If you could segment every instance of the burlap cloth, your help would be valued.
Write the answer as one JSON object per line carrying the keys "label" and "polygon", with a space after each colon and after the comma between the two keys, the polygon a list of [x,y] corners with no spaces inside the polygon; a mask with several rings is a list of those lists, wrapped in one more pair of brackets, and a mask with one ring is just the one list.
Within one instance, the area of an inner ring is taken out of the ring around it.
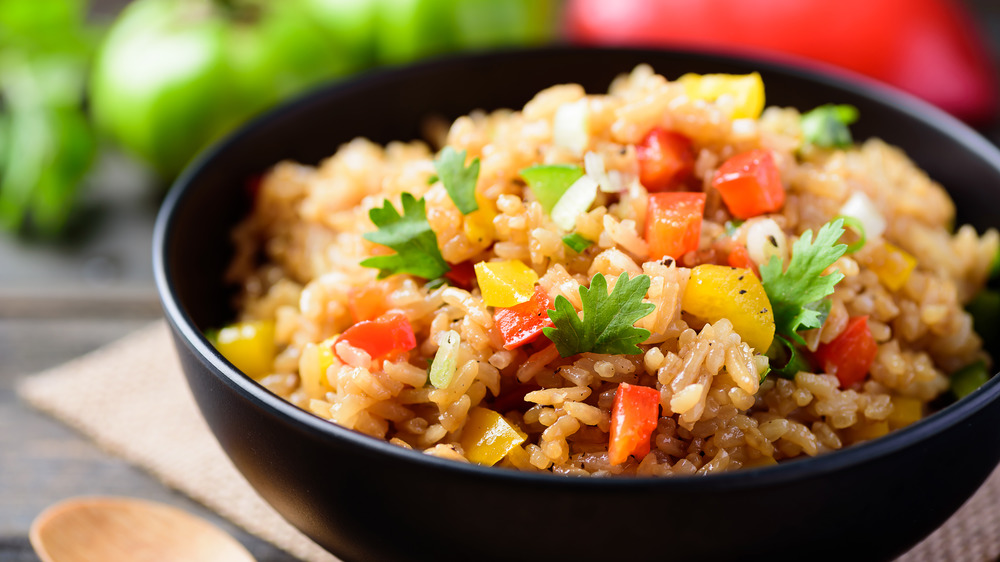
{"label": "burlap cloth", "polygon": [[[83,432],[104,449],[137,465],[254,534],[306,561],[338,560],[290,526],[257,495],[229,461],[200,416],[182,374],[165,322],[160,321],[90,354],[53,369],[24,379],[18,390],[23,399]],[[980,490],[950,520],[902,558],[905,562],[995,560],[1000,554],[1000,470],[996,470]]]}

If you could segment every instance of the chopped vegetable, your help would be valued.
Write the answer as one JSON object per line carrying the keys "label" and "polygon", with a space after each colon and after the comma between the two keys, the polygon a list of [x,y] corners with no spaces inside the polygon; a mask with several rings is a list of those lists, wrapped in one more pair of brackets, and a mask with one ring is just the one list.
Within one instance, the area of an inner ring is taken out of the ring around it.
{"label": "chopped vegetable", "polygon": [[780,226],[771,217],[752,221],[746,231],[747,249],[750,260],[757,264],[767,264],[773,256],[785,261],[788,255],[788,244],[786,235]]}
{"label": "chopped vegetable", "polygon": [[473,159],[469,166],[465,167],[466,151],[457,151],[449,146],[445,146],[434,161],[434,165],[438,176],[449,196],[459,210],[463,215],[467,215],[479,208],[476,198],[476,183],[480,168],[480,158]]}
{"label": "chopped vegetable", "polygon": [[718,190],[731,214],[741,220],[780,210],[785,202],[785,190],[782,184],[779,170],[770,151],[762,149],[754,149],[731,157],[724,162],[716,172],[712,180],[712,186]]}
{"label": "chopped vegetable", "polygon": [[639,182],[650,192],[657,192],[671,190],[680,186],[691,174],[694,168],[695,156],[691,140],[682,134],[657,127],[652,129],[636,147],[636,154],[639,166]]}
{"label": "chopped vegetable", "polygon": [[582,155],[589,144],[589,126],[588,105],[586,97],[574,102],[565,103],[556,110],[553,121],[553,145],[568,149],[576,155]]}
{"label": "chopped vegetable", "polygon": [[875,272],[881,283],[892,291],[896,291],[903,287],[917,264],[916,258],[904,250],[888,242],[885,242],[886,253],[884,259],[880,262],[871,264],[870,269]]}
{"label": "chopped vegetable", "polygon": [[579,353],[589,352],[612,354],[639,354],[643,351],[635,345],[649,337],[650,331],[640,328],[635,328],[633,324],[653,311],[656,305],[642,301],[650,285],[650,278],[643,274],[631,279],[623,272],[618,278],[613,290],[608,294],[606,277],[599,273],[592,278],[590,289],[580,286],[579,291],[583,309],[582,319],[571,303],[562,295],[557,296],[554,309],[547,312],[555,327],[543,328],[544,335],[554,342],[561,356],[566,357]]}
{"label": "chopped vegetable", "polygon": [[769,371],[760,378],[762,383],[766,374],[773,373],[782,378],[793,379],[799,371],[813,371],[813,366],[797,346],[781,335],[775,336],[771,346],[766,352],[769,359]]}
{"label": "chopped vegetable", "polygon": [[782,260],[775,258],[760,266],[761,281],[772,307],[777,333],[799,344],[806,343],[797,331],[821,327],[824,318],[822,301],[833,292],[835,285],[845,276],[838,272],[822,275],[825,270],[844,254],[846,245],[836,243],[843,233],[843,221],[839,219],[824,225],[819,231],[813,243],[811,230],[807,230],[793,246],[792,255],[787,268],[783,271]]}
{"label": "chopped vegetable", "polygon": [[466,289],[472,289],[472,282],[476,277],[474,265],[471,261],[466,260],[457,264],[453,264],[448,272],[444,274],[444,278],[449,280],[459,287]]}
{"label": "chopped vegetable", "polygon": [[388,308],[386,288],[382,284],[375,282],[364,286],[351,288],[348,292],[348,308],[355,323],[376,318],[386,312]]}
{"label": "chopped vegetable", "polygon": [[855,443],[872,440],[887,435],[890,429],[887,419],[878,421],[871,421],[865,425],[857,424],[848,428],[846,432],[847,436],[847,441],[851,443]]}
{"label": "chopped vegetable", "polygon": [[856,252],[863,248],[866,242],[866,232],[863,223],[857,218],[849,216],[839,216],[835,218],[843,219],[845,228],[852,230],[856,233],[857,240],[847,245],[845,252],[847,254],[851,254]]}
{"label": "chopped vegetable", "polygon": [[714,323],[723,318],[729,319],[734,329],[745,342],[760,353],[767,351],[771,344],[775,331],[775,322],[770,303],[761,282],[750,270],[712,264],[701,264],[691,269],[690,277],[683,294],[681,304],[682,310],[710,323]]}
{"label": "chopped vegetable", "polygon": [[599,185],[591,176],[584,175],[570,186],[552,209],[550,216],[556,224],[565,230],[570,230],[575,226],[577,217],[585,213],[595,201]]}
{"label": "chopped vegetable", "polygon": [[756,265],[750,257],[750,255],[746,247],[742,245],[737,245],[727,254],[727,262],[729,266],[744,269],[748,269],[759,277],[759,274]]}
{"label": "chopped vegetable", "polygon": [[677,259],[686,253],[698,249],[701,234],[702,220],[706,198],[705,193],[673,192],[651,194],[648,201],[645,231],[645,238],[649,248],[649,260],[660,260],[667,256]]}
{"label": "chopped vegetable", "polygon": [[541,286],[536,286],[532,298],[526,302],[510,307],[497,307],[494,313],[494,320],[504,340],[504,348],[510,350],[535,340],[542,332],[544,328],[554,326],[546,311],[552,308],[552,303],[547,292]]}
{"label": "chopped vegetable", "polygon": [[855,191],[839,210],[839,215],[845,217],[852,217],[858,220],[862,225],[866,236],[873,239],[880,237],[884,232],[887,226],[887,222],[875,205],[865,193],[860,191]]}
{"label": "chopped vegetable", "polygon": [[460,336],[455,330],[449,330],[438,334],[439,347],[433,359],[433,361],[428,373],[428,379],[433,386],[440,389],[447,388],[450,384],[456,369],[457,359],[460,341]]}
{"label": "chopped vegetable", "polygon": [[398,253],[375,256],[361,261],[360,265],[379,269],[378,279],[399,273],[407,273],[427,279],[435,279],[448,271],[449,267],[441,255],[436,236],[427,221],[424,198],[417,200],[412,194],[405,192],[401,194],[402,217],[391,203],[386,199],[382,208],[372,208],[368,214],[371,220],[379,229],[362,235],[366,240],[389,247]]}
{"label": "chopped vegetable", "polygon": [[677,81],[684,86],[685,91],[689,98],[710,101],[717,101],[725,97],[731,109],[730,118],[735,119],[745,118],[754,119],[758,118],[763,110],[765,101],[763,82],[758,72],[745,75],[721,74],[710,74],[700,75],[691,73],[681,76]]}
{"label": "chopped vegetable", "polygon": [[892,396],[892,402],[893,408],[887,420],[891,429],[898,429],[914,423],[923,417],[923,402],[917,398],[901,396]]}
{"label": "chopped vegetable", "polygon": [[825,104],[806,113],[801,116],[801,127],[804,142],[823,148],[843,148],[850,147],[854,142],[848,126],[858,120],[859,113],[856,107],[844,104],[840,105]]}
{"label": "chopped vegetable", "polygon": [[495,201],[486,198],[476,192],[475,197],[479,208],[466,215],[463,225],[463,230],[466,236],[470,241],[478,244],[489,243],[493,240],[495,233],[493,222],[498,213]]}
{"label": "chopped vegetable", "polygon": [[213,343],[217,350],[230,362],[241,371],[252,378],[257,379],[270,374],[276,354],[275,337],[275,327],[273,321],[260,321],[240,322],[226,326],[219,331]]}
{"label": "chopped vegetable", "polygon": [[564,164],[555,164],[551,165],[536,165],[521,170],[520,174],[530,188],[536,199],[547,213],[551,213],[553,208],[570,186],[584,175],[584,169],[579,166]]}
{"label": "chopped vegetable", "polygon": [[966,309],[972,317],[974,329],[985,342],[994,342],[1000,340],[1000,293],[991,289],[983,289],[966,305]]}
{"label": "chopped vegetable", "polygon": [[496,262],[480,262],[475,264],[475,272],[484,303],[488,306],[499,307],[511,307],[527,301],[532,298],[534,285],[539,280],[536,272],[519,260],[507,260]]}
{"label": "chopped vegetable", "polygon": [[961,399],[970,394],[988,381],[991,377],[991,373],[988,371],[986,361],[980,360],[963,367],[951,375],[950,382],[950,390],[955,397]]}
{"label": "chopped vegetable", "polygon": [[592,245],[593,245],[593,242],[585,238],[578,233],[574,232],[563,236],[562,240],[564,244],[576,252],[581,253]]}
{"label": "chopped vegetable", "polygon": [[492,466],[501,460],[512,450],[525,441],[526,437],[520,430],[500,414],[492,410],[482,407],[473,407],[469,412],[461,437],[459,441],[467,459],[474,463],[487,466]]}
{"label": "chopped vegetable", "polygon": [[871,333],[868,323],[868,316],[859,316],[850,318],[845,329],[831,342],[819,346],[814,355],[824,372],[835,375],[840,382],[841,388],[847,388],[863,380],[869,372],[878,350],[878,346]]}
{"label": "chopped vegetable", "polygon": [[616,391],[612,407],[608,455],[610,464],[615,465],[623,464],[630,455],[641,461],[651,450],[651,436],[657,425],[659,414],[660,393],[656,388],[620,383]]}
{"label": "chopped vegetable", "polygon": [[[300,367],[299,372],[300,382],[307,395],[312,398],[323,398],[327,392],[334,390],[327,379],[327,372],[334,362],[335,356],[332,348],[336,338],[330,338],[317,344],[310,343],[305,346],[300,357]],[[308,360],[313,362],[312,368],[305,367],[302,362]]]}
{"label": "chopped vegetable", "polygon": [[337,341],[344,340],[352,346],[364,350],[373,360],[382,359],[393,355],[411,350],[416,347],[416,339],[411,325],[406,315],[399,311],[390,311],[373,320],[363,321],[353,325],[337,338]]}

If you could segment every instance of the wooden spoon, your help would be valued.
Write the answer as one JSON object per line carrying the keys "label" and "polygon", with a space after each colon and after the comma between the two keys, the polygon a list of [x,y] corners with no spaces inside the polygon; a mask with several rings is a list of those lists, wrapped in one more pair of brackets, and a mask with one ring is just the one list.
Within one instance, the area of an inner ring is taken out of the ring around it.
{"label": "wooden spoon", "polygon": [[81,497],[63,501],[48,508],[36,517],[32,524],[29,535],[31,544],[43,562],[97,562],[134,561],[138,562],[175,561],[251,562],[255,559],[238,541],[207,521],[173,507],[149,501],[126,498],[102,497]]}

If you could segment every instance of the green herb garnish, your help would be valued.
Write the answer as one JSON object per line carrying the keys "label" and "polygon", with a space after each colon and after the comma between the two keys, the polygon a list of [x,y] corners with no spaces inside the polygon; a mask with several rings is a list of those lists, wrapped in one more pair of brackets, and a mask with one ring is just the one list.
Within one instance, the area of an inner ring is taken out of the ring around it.
{"label": "green herb garnish", "polygon": [[574,232],[563,236],[562,239],[563,243],[577,253],[581,253],[592,245],[593,245],[593,242],[585,238],[578,233]]}
{"label": "green herb garnish", "polygon": [[950,390],[955,397],[961,399],[970,394],[984,384],[992,377],[988,370],[986,362],[982,360],[979,360],[963,367],[951,375],[950,380]]}
{"label": "green herb garnish", "polygon": [[389,247],[397,252],[396,254],[375,256],[361,261],[360,265],[379,269],[378,279],[399,273],[406,273],[427,279],[434,279],[441,276],[450,269],[441,254],[436,237],[427,220],[424,198],[417,200],[412,194],[404,192],[401,196],[403,215],[401,216],[391,202],[385,199],[383,208],[372,208],[368,214],[371,220],[379,229],[362,235],[366,240]]}
{"label": "green herb garnish", "polygon": [[579,289],[583,311],[582,319],[571,303],[562,295],[557,296],[553,310],[546,311],[555,326],[543,328],[543,334],[553,342],[562,357],[587,352],[610,354],[639,354],[643,351],[636,345],[649,337],[650,331],[632,326],[636,321],[648,315],[656,308],[654,304],[641,302],[651,284],[648,275],[639,275],[631,279],[623,272],[618,278],[613,291],[609,294],[605,277],[599,273],[594,276],[589,289],[581,285]]}
{"label": "green herb garnish", "polygon": [[866,242],[866,232],[863,223],[858,219],[852,216],[839,215],[835,218],[843,220],[845,229],[849,229],[854,231],[859,239],[848,245],[845,251],[846,254],[851,254],[856,252],[863,248]]}
{"label": "green herb garnish", "polygon": [[830,303],[824,299],[834,291],[834,287],[844,276],[839,272],[822,275],[823,271],[831,265],[845,253],[846,245],[836,243],[844,232],[842,219],[837,219],[821,227],[813,243],[811,230],[807,230],[793,246],[791,259],[787,268],[783,271],[781,258],[775,256],[766,264],[760,267],[761,281],[771,303],[775,321],[776,333],[800,344],[806,343],[797,331],[821,327],[829,310]]}
{"label": "green herb garnish", "polygon": [[806,113],[801,116],[801,128],[805,142],[824,148],[842,148],[851,146],[853,142],[852,136],[848,126],[857,121],[859,114],[858,109],[851,105],[843,105],[825,104]]}
{"label": "green herb garnish", "polygon": [[725,222],[723,226],[726,236],[733,237],[736,233],[737,229],[746,221],[738,219],[732,219]]}
{"label": "green herb garnish", "polygon": [[550,213],[560,199],[569,188],[573,184],[584,175],[584,169],[580,166],[565,164],[554,164],[550,165],[536,165],[521,170],[520,174],[534,194],[536,199],[542,206],[546,213]]}
{"label": "green herb garnish", "polygon": [[465,167],[466,151],[457,151],[447,145],[439,154],[434,164],[438,176],[449,196],[461,213],[466,215],[478,209],[478,204],[475,198],[476,183],[480,168],[479,158],[474,158],[469,166]]}
{"label": "green herb garnish", "polygon": [[774,339],[767,353],[769,360],[769,368],[761,374],[760,383],[764,380],[767,374],[773,373],[782,378],[793,379],[799,371],[812,371],[812,366],[808,360],[792,342],[782,336],[778,335]]}

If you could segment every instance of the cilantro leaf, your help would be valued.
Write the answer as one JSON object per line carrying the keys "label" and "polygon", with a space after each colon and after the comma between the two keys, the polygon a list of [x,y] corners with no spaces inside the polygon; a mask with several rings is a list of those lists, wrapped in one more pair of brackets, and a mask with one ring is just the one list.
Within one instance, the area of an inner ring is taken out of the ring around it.
{"label": "cilantro leaf", "polygon": [[561,295],[556,298],[554,309],[546,311],[555,326],[543,328],[544,335],[554,342],[562,358],[579,353],[590,352],[610,354],[638,354],[643,352],[636,345],[649,337],[650,331],[632,326],[636,321],[648,315],[656,308],[654,304],[641,302],[651,284],[648,275],[639,275],[630,280],[626,272],[620,275],[612,292],[608,294],[607,281],[603,275],[599,273],[592,279],[590,289],[580,286],[579,291],[583,307],[582,319],[571,303]]}
{"label": "cilantro leaf", "polygon": [[562,238],[563,243],[577,253],[581,253],[593,244],[593,242],[582,236],[578,233],[574,232],[575,233],[564,235]]}
{"label": "cilantro leaf", "polygon": [[848,147],[854,142],[848,126],[858,120],[859,113],[853,105],[843,105],[825,104],[806,113],[801,116],[801,128],[805,141],[816,146],[825,148]]}
{"label": "cilantro leaf", "polygon": [[447,145],[439,154],[434,164],[438,176],[449,196],[459,210],[466,215],[478,209],[478,204],[475,197],[476,183],[480,168],[480,158],[475,158],[467,168],[465,165],[466,151],[459,152]]}
{"label": "cilantro leaf", "polygon": [[360,265],[379,269],[378,279],[397,273],[407,273],[427,279],[433,279],[439,277],[448,271],[449,267],[441,255],[436,237],[427,220],[424,198],[417,200],[412,194],[405,192],[400,196],[404,215],[401,216],[391,202],[385,199],[383,208],[372,208],[369,213],[369,217],[379,230],[362,235],[366,240],[389,247],[398,253],[376,256],[361,261]]}
{"label": "cilantro leaf", "polygon": [[844,254],[848,246],[836,243],[844,232],[842,218],[823,225],[813,243],[811,230],[807,230],[793,246],[791,259],[787,268],[783,271],[781,258],[775,256],[766,264],[760,267],[761,280],[772,307],[777,333],[801,344],[806,343],[797,331],[821,327],[831,305],[823,300],[834,291],[834,287],[844,276],[839,271],[823,276],[822,272]]}

